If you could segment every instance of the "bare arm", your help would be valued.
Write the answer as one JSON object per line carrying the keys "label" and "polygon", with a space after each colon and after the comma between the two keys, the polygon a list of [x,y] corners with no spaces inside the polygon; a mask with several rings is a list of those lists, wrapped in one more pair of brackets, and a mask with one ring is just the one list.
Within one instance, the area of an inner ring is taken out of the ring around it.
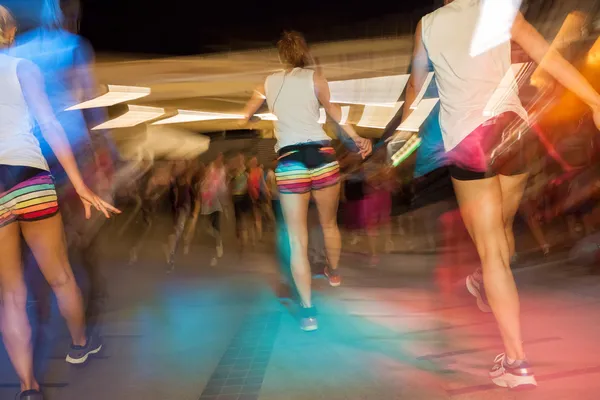
{"label": "bare arm", "polygon": [[566,60],[561,56],[559,52],[552,48],[536,29],[524,19],[523,15],[519,13],[516,18],[511,31],[513,40],[522,47],[525,52],[537,63],[567,89],[571,91],[579,97],[592,108],[595,113],[600,112],[600,96],[582,75]]}
{"label": "bare arm", "polygon": [[405,101],[403,108],[402,122],[408,118],[412,112],[411,107],[415,99],[422,88],[429,72],[429,67],[428,56],[422,40],[422,24],[420,20],[417,26],[414,39],[414,46],[411,67],[411,74],[406,88]]}
{"label": "bare arm", "polygon": [[17,74],[23,91],[23,95],[32,114],[36,120],[44,137],[50,146],[58,160],[64,169],[84,205],[86,218],[90,219],[92,206],[109,218],[109,212],[120,213],[120,211],[98,197],[85,185],[63,128],[56,118],[46,95],[43,78],[39,70],[33,63],[23,61],[18,64]]}
{"label": "bare arm", "polygon": [[368,156],[372,151],[372,144],[370,141],[359,136],[351,125],[347,124],[340,124],[342,116],[341,107],[337,104],[331,103],[331,96],[328,81],[319,73],[314,73],[314,79],[315,93],[320,103],[323,107],[325,111],[335,122],[339,124],[346,134],[356,143],[363,158]]}
{"label": "bare arm", "polygon": [[42,134],[48,143],[67,174],[75,189],[78,191],[86,187],[85,186],[64,130],[56,118],[48,100],[44,87],[44,81],[40,71],[35,65],[29,62],[24,61],[19,63],[18,70],[18,76],[22,88],[23,94],[28,106],[39,126]]}
{"label": "bare arm", "polygon": [[262,106],[266,100],[264,84],[259,85],[254,91],[252,96],[246,105],[243,113],[244,115],[243,123],[247,124],[254,115]]}

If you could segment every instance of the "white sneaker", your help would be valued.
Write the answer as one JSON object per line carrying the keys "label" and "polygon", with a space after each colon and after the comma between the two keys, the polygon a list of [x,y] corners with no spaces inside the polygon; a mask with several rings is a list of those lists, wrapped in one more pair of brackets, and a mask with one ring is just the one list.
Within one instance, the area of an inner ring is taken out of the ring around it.
{"label": "white sneaker", "polygon": [[210,266],[213,267],[217,266],[218,261],[216,257],[214,257],[211,259]]}
{"label": "white sneaker", "polygon": [[494,367],[490,370],[489,375],[494,384],[501,387],[518,390],[525,390],[537,387],[537,382],[529,364],[526,360],[517,361],[511,365],[506,365],[506,357],[504,353],[496,357]]}

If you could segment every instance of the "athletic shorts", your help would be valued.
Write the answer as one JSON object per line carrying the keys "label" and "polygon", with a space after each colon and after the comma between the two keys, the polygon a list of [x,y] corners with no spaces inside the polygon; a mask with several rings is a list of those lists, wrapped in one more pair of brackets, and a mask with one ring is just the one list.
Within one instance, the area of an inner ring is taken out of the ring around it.
{"label": "athletic shorts", "polygon": [[506,112],[483,123],[472,132],[454,148],[447,153],[450,164],[449,168],[452,178],[463,181],[484,179],[498,175],[511,176],[526,173],[528,169],[528,162],[524,147],[524,140],[519,140],[507,151],[500,156],[492,159],[491,155],[501,142],[505,133],[508,129],[524,122],[515,112]]}
{"label": "athletic shorts", "polygon": [[53,177],[50,172],[30,167],[0,165],[0,228],[17,221],[28,222],[43,220],[54,216],[59,212],[58,201]]}
{"label": "athletic shorts", "polygon": [[340,169],[335,154],[335,150],[331,147],[325,146],[321,144],[302,144],[282,148],[279,152],[278,164],[275,171],[277,184],[281,194],[300,194],[322,189],[338,184],[340,180]]}

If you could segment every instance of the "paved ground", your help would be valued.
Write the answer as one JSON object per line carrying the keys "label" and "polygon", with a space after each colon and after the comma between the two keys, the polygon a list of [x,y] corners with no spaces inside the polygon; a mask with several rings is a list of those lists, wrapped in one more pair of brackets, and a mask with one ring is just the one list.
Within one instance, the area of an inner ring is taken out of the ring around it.
{"label": "paved ground", "polygon": [[[419,266],[420,273],[364,268],[354,252],[344,255],[344,285],[339,288],[328,287],[324,281],[315,281],[315,295],[320,314],[320,330],[304,334],[298,327],[293,306],[280,303],[273,294],[276,266],[268,244],[240,258],[229,245],[220,266],[209,268],[210,250],[198,244],[187,257],[180,256],[177,272],[165,275],[158,241],[149,242],[138,265],[126,265],[126,240],[110,235],[110,244],[104,243],[103,271],[110,285],[109,301],[102,325],[106,351],[83,368],[73,368],[63,361],[68,343],[61,320],[55,317],[48,331],[58,338],[44,365],[43,381],[49,400],[90,400],[111,399],[179,400],[424,399],[532,399],[600,399],[600,371],[598,329],[600,318],[600,279],[577,267],[525,269],[517,273],[522,296],[524,334],[529,358],[534,362],[541,386],[534,392],[514,393],[492,386],[485,375],[501,346],[492,316],[480,313],[459,287],[453,296],[441,298],[432,278],[437,256],[422,254],[388,256],[400,266]],[[0,399],[12,399],[18,382],[3,352],[0,356]]]}

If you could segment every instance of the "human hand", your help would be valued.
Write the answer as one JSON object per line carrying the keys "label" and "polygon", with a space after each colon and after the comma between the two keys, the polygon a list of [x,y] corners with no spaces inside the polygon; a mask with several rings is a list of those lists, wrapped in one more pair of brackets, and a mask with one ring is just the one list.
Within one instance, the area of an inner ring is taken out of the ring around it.
{"label": "human hand", "polygon": [[363,159],[369,156],[372,152],[372,142],[368,139],[360,137],[353,139],[359,150],[359,153]]}
{"label": "human hand", "polygon": [[103,213],[106,218],[110,218],[110,213],[120,214],[122,212],[103,200],[89,189],[86,185],[76,191],[81,200],[83,204],[85,211],[85,216],[88,220],[91,216],[91,208],[92,206],[97,210]]}

